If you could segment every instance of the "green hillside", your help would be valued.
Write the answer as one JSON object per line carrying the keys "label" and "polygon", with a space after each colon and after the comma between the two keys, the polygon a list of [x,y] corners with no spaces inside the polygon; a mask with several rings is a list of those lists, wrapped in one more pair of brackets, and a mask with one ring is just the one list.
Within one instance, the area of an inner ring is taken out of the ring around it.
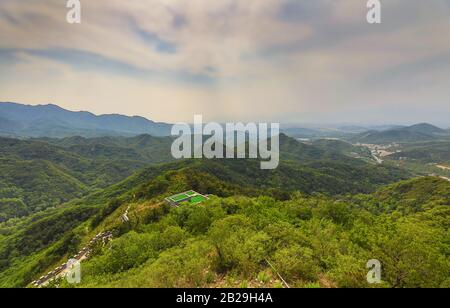
{"label": "green hillside", "polygon": [[[3,220],[0,224],[0,287],[24,287],[64,263],[101,232],[112,231],[115,239],[106,246],[96,245],[89,260],[82,262],[83,274],[82,287],[283,287],[279,273],[291,287],[370,287],[365,280],[367,260],[375,258],[382,261],[384,270],[382,287],[431,287],[448,286],[447,234],[450,182],[432,177],[397,182],[410,176],[400,169],[372,164],[344,155],[351,149],[346,146],[336,148],[329,144],[307,145],[282,135],[280,145],[282,161],[276,170],[261,170],[259,161],[246,159],[184,160],[132,168],[133,156],[157,158],[169,141],[147,136],[124,138],[19,140],[3,139],[1,164],[12,169],[2,174],[3,184],[1,210]],[[185,204],[178,208],[172,208],[163,201],[167,197],[190,189],[211,197],[197,205]],[[48,286],[74,287],[59,279]],[[127,172],[114,172],[115,165],[131,172],[127,178],[121,177]],[[102,188],[110,180],[113,184]],[[122,220],[125,212],[128,220]]]}
{"label": "green hillside", "polygon": [[[295,193],[287,200],[278,200],[268,196],[250,197],[246,196],[214,197],[199,205],[185,205],[179,208],[172,208],[160,202],[166,193],[136,197],[134,189],[126,191],[115,198],[96,205],[70,205],[65,209],[57,209],[1,227],[0,252],[3,262],[0,277],[0,286],[23,286],[60,264],[100,231],[113,230],[115,239],[106,246],[98,246],[89,261],[83,262],[83,279],[80,287],[283,287],[282,283],[268,261],[291,287],[369,287],[365,279],[367,260],[374,258],[383,263],[383,283],[377,287],[448,287],[448,247],[446,247],[450,182],[431,177],[406,181],[383,188],[372,194],[341,198]],[[123,223],[119,217],[129,207],[130,223]],[[173,190],[182,180],[178,174],[176,179],[167,179]],[[155,188],[150,183],[137,191],[151,191]],[[59,281],[60,287],[73,287],[63,281]],[[416,202],[405,203],[405,198]]]}
{"label": "green hillside", "polygon": [[74,137],[59,139],[52,139],[46,138],[41,140],[60,147],[73,153],[86,157],[97,159],[110,159],[112,158],[130,160],[141,160],[154,163],[162,163],[170,160],[170,149],[173,138],[169,137],[155,137],[148,135],[141,135],[134,137],[104,137],[94,138]]}
{"label": "green hillside", "polygon": [[[448,287],[448,249],[445,245],[448,220],[448,194],[450,183],[434,178],[425,178],[397,184],[366,197],[379,199],[379,203],[400,204],[402,199],[388,198],[387,196],[398,196],[399,190],[411,196],[423,196],[419,202],[432,203],[434,207],[418,208],[413,214],[381,212],[375,209],[363,210],[353,202],[335,200],[325,197],[308,197],[298,194],[286,201],[278,201],[266,197],[250,198],[246,197],[214,198],[201,206],[189,206],[171,210],[161,216],[156,216],[154,211],[147,213],[153,218],[146,222],[136,213],[131,229],[112,242],[110,248],[100,249],[92,259],[85,263],[85,276],[81,287],[274,287],[283,285],[267,262],[268,260],[292,287],[367,287],[365,262],[371,258],[379,259],[384,266],[383,287]],[[431,192],[429,187],[440,186]],[[139,212],[140,204],[134,207]]]}
{"label": "green hillside", "polygon": [[346,199],[355,204],[360,208],[364,208],[372,212],[381,213],[393,213],[412,214],[433,209],[440,206],[450,206],[450,188],[449,181],[436,177],[422,177],[393,184],[385,187],[370,195],[351,195]]}
{"label": "green hillside", "polygon": [[447,131],[426,123],[413,125],[413,126],[391,129],[383,131],[370,131],[358,134],[358,135],[351,137],[352,142],[356,142],[374,144],[381,144],[413,142],[419,142],[441,140],[450,140],[450,135]]}
{"label": "green hillside", "polygon": [[90,192],[109,186],[131,175],[137,170],[149,164],[154,164],[172,160],[168,153],[171,143],[170,139],[147,136],[139,136],[131,139],[122,138],[98,139],[74,138],[55,140],[50,139],[38,140],[22,140],[6,138],[0,138],[0,202],[0,222],[13,217],[18,217],[43,210],[83,196]]}
{"label": "green hillside", "polygon": [[90,190],[84,184],[74,177],[66,170],[46,161],[27,161],[7,159],[0,159],[0,166],[1,170],[0,177],[0,222],[12,217],[21,216],[34,212],[40,211],[48,207],[60,204],[81,196]]}
{"label": "green hillside", "polygon": [[402,145],[402,151],[391,155],[388,157],[394,159],[404,158],[423,163],[450,163],[450,141],[436,141],[434,142],[427,142],[406,144]]}
{"label": "green hillside", "polygon": [[[23,140],[0,138],[0,167],[3,171],[0,177],[0,199],[1,204],[0,221],[15,217],[19,217],[58,205],[121,181],[146,166],[164,163],[172,160],[170,152],[172,138],[156,138],[146,134],[132,138],[116,137],[106,137],[89,139],[81,137],[74,137],[62,139],[43,139]],[[307,193],[319,192],[331,194],[370,192],[378,185],[390,183],[406,177],[407,174],[394,168],[373,165],[348,157],[334,149],[304,144],[281,134],[280,147],[282,162],[280,168],[273,171],[260,170],[259,162],[252,160],[208,160],[180,162],[164,167],[155,167],[154,173],[162,176],[162,171],[170,169],[178,170],[184,168],[185,174],[194,174],[198,178],[210,178],[210,183],[221,182],[221,185],[206,185],[215,194],[224,187],[227,192],[222,194],[228,196],[241,191],[253,191],[253,195],[265,194],[269,195],[286,196],[289,192],[297,190]]]}

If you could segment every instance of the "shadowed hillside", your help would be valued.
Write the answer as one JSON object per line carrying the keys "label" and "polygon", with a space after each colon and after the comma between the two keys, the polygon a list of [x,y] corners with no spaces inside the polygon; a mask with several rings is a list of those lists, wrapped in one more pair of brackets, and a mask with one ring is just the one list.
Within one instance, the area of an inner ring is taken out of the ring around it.
{"label": "shadowed hillside", "polygon": [[170,135],[171,125],[164,123],[157,123],[138,116],[131,117],[120,115],[103,115],[97,116],[88,112],[74,112],[63,109],[55,105],[44,105],[32,106],[13,103],[0,103],[0,135],[27,137],[48,137],[59,138],[71,136],[83,136],[87,137],[106,136],[134,136],[142,134],[150,134],[156,136],[166,136]]}

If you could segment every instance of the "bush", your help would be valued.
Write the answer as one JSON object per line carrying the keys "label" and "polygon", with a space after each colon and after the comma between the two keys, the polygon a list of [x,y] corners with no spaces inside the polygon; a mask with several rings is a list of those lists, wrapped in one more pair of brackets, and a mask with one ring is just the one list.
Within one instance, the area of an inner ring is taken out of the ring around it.
{"label": "bush", "polygon": [[214,259],[214,248],[208,242],[202,241],[189,242],[185,248],[174,248],[163,252],[156,262],[152,263],[147,266],[138,274],[139,281],[138,287],[155,287],[170,288],[203,287],[215,279],[212,267],[212,263]]}
{"label": "bush", "polygon": [[317,281],[318,275],[320,269],[314,258],[313,251],[309,248],[308,248],[296,245],[279,250],[275,255],[273,264],[285,280],[290,281],[300,280],[305,281],[313,282]]}

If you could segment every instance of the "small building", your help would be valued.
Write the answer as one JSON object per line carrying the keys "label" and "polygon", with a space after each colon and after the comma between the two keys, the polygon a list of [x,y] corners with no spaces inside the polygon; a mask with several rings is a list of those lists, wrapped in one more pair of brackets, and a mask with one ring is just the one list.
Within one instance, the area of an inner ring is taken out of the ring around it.
{"label": "small building", "polygon": [[185,192],[174,195],[166,198],[165,201],[170,205],[176,207],[180,206],[182,203],[197,204],[205,201],[209,199],[208,197],[196,192],[196,191],[191,190],[186,192]]}

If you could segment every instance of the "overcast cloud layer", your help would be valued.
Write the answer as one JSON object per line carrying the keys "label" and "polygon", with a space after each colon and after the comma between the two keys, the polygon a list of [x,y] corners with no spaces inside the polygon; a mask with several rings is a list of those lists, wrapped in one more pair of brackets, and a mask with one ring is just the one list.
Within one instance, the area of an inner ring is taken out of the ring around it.
{"label": "overcast cloud layer", "polygon": [[202,113],[206,120],[231,121],[255,121],[358,123],[409,123],[426,121],[450,127],[450,0],[383,0],[383,24],[370,26],[366,21],[367,0],[82,0],[82,25],[66,24],[66,0],[0,0],[0,101],[12,101],[31,104],[53,103],[72,110],[87,110],[96,113],[117,113],[142,116],[159,121],[193,121],[193,113]]}

